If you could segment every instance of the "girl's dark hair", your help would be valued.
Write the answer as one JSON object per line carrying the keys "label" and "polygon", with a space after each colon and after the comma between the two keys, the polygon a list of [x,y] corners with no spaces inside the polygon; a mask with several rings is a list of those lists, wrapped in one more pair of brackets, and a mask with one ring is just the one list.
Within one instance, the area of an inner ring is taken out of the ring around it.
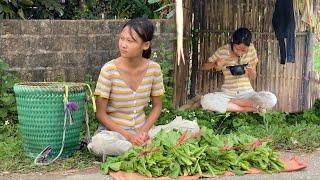
{"label": "girl's dark hair", "polygon": [[246,46],[250,46],[251,41],[252,39],[252,35],[249,29],[242,27],[243,28],[239,28],[233,33],[232,37],[232,41],[231,44],[233,47],[233,44],[238,44],[238,45],[242,43],[246,45]]}
{"label": "girl's dark hair", "polygon": [[[134,30],[144,42],[147,42],[152,40],[154,32],[154,27],[151,21],[146,18],[137,18],[129,20],[122,28],[123,29],[128,26],[129,28]],[[145,58],[150,58],[151,54],[151,45],[150,43],[150,47],[146,50],[143,51],[142,56]],[[130,33],[132,37],[131,30],[130,32]]]}

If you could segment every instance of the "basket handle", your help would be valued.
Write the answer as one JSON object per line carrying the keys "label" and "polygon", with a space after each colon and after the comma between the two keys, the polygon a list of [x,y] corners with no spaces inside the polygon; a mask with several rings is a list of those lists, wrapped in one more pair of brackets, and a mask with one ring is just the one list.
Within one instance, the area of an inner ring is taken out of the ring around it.
{"label": "basket handle", "polygon": [[[85,106],[85,114],[86,130],[86,143],[89,144],[91,139],[90,134],[89,122],[88,107],[88,103],[89,103],[87,99]],[[86,85],[88,89],[90,94],[89,95],[90,98],[91,96],[92,106],[93,104],[92,108],[93,106],[93,111],[96,112],[96,107],[95,98],[92,92],[91,88],[89,84],[86,84]]]}
{"label": "basket handle", "polygon": [[96,105],[95,98],[89,85],[90,84],[86,84],[86,85],[88,88],[90,94],[89,97],[91,97],[92,102],[93,106],[93,111],[96,112]]}

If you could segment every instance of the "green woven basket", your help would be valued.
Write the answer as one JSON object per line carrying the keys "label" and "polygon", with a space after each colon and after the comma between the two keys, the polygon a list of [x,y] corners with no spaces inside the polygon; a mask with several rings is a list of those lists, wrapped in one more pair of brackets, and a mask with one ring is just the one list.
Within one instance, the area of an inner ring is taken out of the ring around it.
{"label": "green woven basket", "polygon": [[57,156],[62,146],[62,142],[64,127],[64,102],[65,86],[68,86],[68,101],[71,102],[71,101],[75,102],[79,105],[79,109],[73,113],[74,120],[74,124],[70,125],[68,121],[66,130],[64,148],[61,157],[67,157],[72,155],[78,146],[79,143],[81,126],[85,116],[84,108],[86,96],[86,84],[82,83],[76,83],[66,82],[62,83],[54,82],[29,82],[27,83],[21,83],[15,84],[14,89],[17,105],[19,125],[22,137],[24,150],[27,157],[35,158],[46,146],[51,145],[52,151],[51,156]]}

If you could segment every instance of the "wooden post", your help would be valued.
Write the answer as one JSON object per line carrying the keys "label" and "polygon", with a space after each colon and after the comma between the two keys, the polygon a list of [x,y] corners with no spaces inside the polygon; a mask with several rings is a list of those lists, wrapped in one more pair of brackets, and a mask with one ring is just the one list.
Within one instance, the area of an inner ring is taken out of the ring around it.
{"label": "wooden post", "polygon": [[190,79],[190,73],[189,71],[190,65],[189,61],[190,57],[189,53],[190,49],[189,45],[190,39],[191,30],[190,25],[192,17],[191,10],[190,12],[191,6],[191,0],[185,0],[183,1],[183,5],[184,13],[183,11],[184,27],[184,32],[183,41],[184,53],[186,61],[185,63],[180,63],[179,66],[176,59],[174,62],[174,73],[173,98],[173,104],[176,108],[182,105],[187,101],[188,89],[188,83]]}
{"label": "wooden post", "polygon": [[302,101],[304,110],[305,109],[309,109],[310,107],[310,96],[309,98],[310,90],[310,77],[312,69],[313,51],[315,42],[314,41],[314,35],[309,29],[307,35],[307,40],[306,51],[307,55],[306,60],[304,73],[303,92],[303,101]]}
{"label": "wooden post", "polygon": [[197,79],[198,63],[198,52],[199,34],[199,22],[200,24],[199,17],[199,4],[198,0],[194,0],[192,1],[193,7],[193,13],[194,15],[192,36],[192,62],[191,79],[190,90],[190,94],[189,98],[191,98],[195,97],[196,93]]}

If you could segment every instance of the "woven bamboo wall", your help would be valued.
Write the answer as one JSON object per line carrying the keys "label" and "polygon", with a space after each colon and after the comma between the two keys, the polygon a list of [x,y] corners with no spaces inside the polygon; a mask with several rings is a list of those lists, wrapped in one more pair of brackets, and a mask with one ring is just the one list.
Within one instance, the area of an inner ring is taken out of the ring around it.
{"label": "woven bamboo wall", "polygon": [[189,63],[190,56],[190,52],[191,30],[192,29],[191,24],[192,15],[191,8],[192,7],[191,2],[193,0],[184,0],[183,3],[184,28],[184,41],[183,45],[185,58],[186,61],[185,64],[181,61],[179,67],[176,60],[175,62],[174,77],[174,98],[173,96],[174,101],[174,105],[177,106],[184,104],[187,100],[188,99],[188,95],[189,75],[190,75],[189,70],[190,61]]}
{"label": "woven bamboo wall", "polygon": [[[306,28],[303,22],[301,22],[301,7],[297,8],[301,1],[295,0],[296,35],[296,62],[283,65],[279,64],[279,52],[278,43],[275,37],[272,26],[272,17],[274,9],[275,0],[269,0],[265,1],[257,0],[198,0],[193,2],[199,3],[200,18],[199,43],[198,58],[199,56],[199,66],[208,59],[208,58],[218,47],[229,42],[232,32],[239,27],[247,27],[253,32],[253,42],[257,50],[258,56],[260,61],[257,67],[257,80],[252,83],[254,88],[258,91],[264,90],[274,92],[278,98],[278,103],[274,110],[293,112],[300,111],[306,108],[310,108],[315,98],[320,98],[319,78],[315,78],[311,79],[305,78],[305,70],[310,71],[306,68],[307,56],[309,50],[307,33],[305,33]],[[197,94],[204,94],[209,92],[218,91],[223,81],[221,73],[207,71],[207,72],[197,72],[196,91]],[[309,92],[304,92],[304,81],[310,81],[309,86]],[[315,73],[311,73],[313,78],[319,76]],[[305,105],[304,98],[308,98],[307,105]],[[184,67],[185,71],[188,70]]]}

